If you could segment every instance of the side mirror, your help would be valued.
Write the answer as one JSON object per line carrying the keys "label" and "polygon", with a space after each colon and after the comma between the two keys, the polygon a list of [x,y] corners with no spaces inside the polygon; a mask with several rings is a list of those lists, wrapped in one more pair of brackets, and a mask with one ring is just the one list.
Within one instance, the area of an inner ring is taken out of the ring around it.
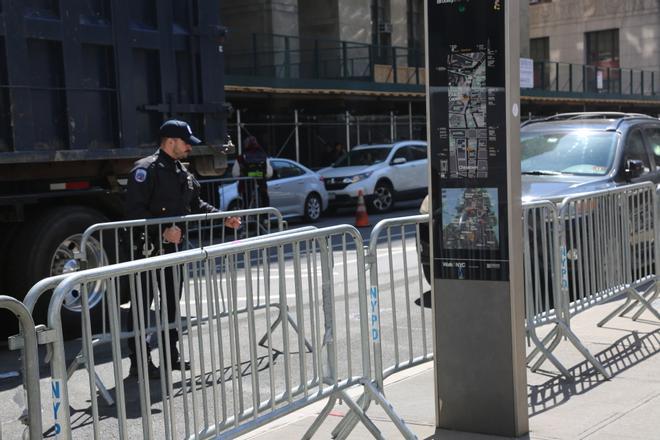
{"label": "side mirror", "polygon": [[626,161],[625,176],[627,180],[630,180],[638,177],[642,175],[644,170],[644,165],[642,161],[634,159],[630,159]]}
{"label": "side mirror", "polygon": [[396,165],[403,164],[407,162],[406,158],[402,157],[398,157],[392,160],[392,165]]}

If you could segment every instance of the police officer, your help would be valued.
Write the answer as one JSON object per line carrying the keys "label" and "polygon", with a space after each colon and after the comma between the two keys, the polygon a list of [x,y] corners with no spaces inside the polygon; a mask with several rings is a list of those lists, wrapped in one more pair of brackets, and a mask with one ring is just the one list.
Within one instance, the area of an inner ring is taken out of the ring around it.
{"label": "police officer", "polygon": [[[167,120],[160,128],[160,146],[157,152],[136,162],[128,179],[126,203],[126,215],[128,219],[181,216],[196,213],[209,213],[218,211],[215,207],[203,201],[200,197],[200,184],[180,161],[188,156],[192,149],[191,145],[202,144],[201,140],[194,136],[190,127],[186,122],[175,120]],[[142,239],[139,251],[146,257],[157,254],[175,252],[182,239],[182,228],[174,224],[168,227],[154,227]],[[164,270],[165,287],[161,285],[161,274],[157,273],[158,288],[161,294],[161,309],[166,303],[169,324],[174,323],[177,306],[181,294],[182,278],[180,269],[173,270],[170,266]],[[177,348],[178,332],[176,328],[169,330],[169,340],[172,369],[189,369],[189,363],[181,361]],[[155,290],[147,273],[142,275],[142,301],[144,317],[148,316]],[[136,346],[134,338],[129,338],[128,342],[131,364],[129,375],[137,376]],[[148,346],[147,357],[149,377],[156,379],[159,375],[158,369],[152,364]],[[242,222],[236,217],[226,218],[225,226],[236,229]],[[128,331],[133,331],[133,303],[126,323]],[[175,285],[175,278],[179,281]],[[165,339],[163,332],[163,344]]]}
{"label": "police officer", "polygon": [[245,208],[257,208],[270,206],[266,180],[272,176],[273,172],[270,162],[266,153],[259,144],[254,136],[248,136],[244,142],[244,150],[243,154],[239,155],[233,166],[232,171],[233,177],[253,177],[253,182],[243,180],[239,182],[239,192],[243,199]]}

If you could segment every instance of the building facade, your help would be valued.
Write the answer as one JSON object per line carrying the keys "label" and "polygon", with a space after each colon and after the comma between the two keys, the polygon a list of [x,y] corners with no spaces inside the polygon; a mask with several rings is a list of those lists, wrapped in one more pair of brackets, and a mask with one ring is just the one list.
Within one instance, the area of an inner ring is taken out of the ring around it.
{"label": "building facade", "polygon": [[[328,146],[339,141],[350,147],[360,143],[374,143],[406,138],[425,139],[424,0],[226,0],[221,3],[222,19],[229,31],[224,45],[228,99],[236,110],[229,123],[234,139],[253,133],[264,143],[270,154],[293,158],[313,167],[323,165],[319,161]],[[570,111],[598,110],[660,113],[660,2],[652,0],[520,0],[520,57],[534,59],[534,86],[521,90],[522,114],[524,118]]]}
{"label": "building facade", "polygon": [[[653,114],[660,114],[660,2],[652,0],[530,0],[529,19],[530,56],[535,62],[535,89],[559,93],[535,94],[540,98],[546,98],[546,109],[571,107],[589,109],[636,111]],[[528,101],[534,109],[543,109],[543,99],[535,103]]]}

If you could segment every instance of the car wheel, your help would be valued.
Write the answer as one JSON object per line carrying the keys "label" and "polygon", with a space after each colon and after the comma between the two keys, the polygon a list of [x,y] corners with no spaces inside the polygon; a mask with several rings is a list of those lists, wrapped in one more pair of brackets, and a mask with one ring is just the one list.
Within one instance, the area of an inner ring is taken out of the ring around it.
{"label": "car wheel", "polygon": [[374,191],[371,202],[371,207],[374,212],[382,213],[387,212],[393,207],[394,203],[394,199],[392,186],[386,182],[378,182]]}
{"label": "car wheel", "polygon": [[307,196],[304,206],[304,217],[306,221],[312,222],[316,222],[320,218],[322,210],[322,203],[320,198],[316,193],[312,193]]}

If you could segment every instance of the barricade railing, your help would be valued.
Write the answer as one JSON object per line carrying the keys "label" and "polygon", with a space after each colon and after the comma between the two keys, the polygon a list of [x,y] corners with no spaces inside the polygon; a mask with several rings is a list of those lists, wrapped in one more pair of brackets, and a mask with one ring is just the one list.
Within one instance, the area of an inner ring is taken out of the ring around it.
{"label": "barricade railing", "polygon": [[[8,296],[0,296],[0,309],[8,310],[16,316],[19,322],[19,334],[10,338],[8,347],[12,350],[21,350],[22,372],[23,385],[27,395],[27,419],[25,420],[30,439],[42,439],[42,425],[39,365],[37,342],[37,331],[30,313],[22,302]],[[3,434],[0,430],[0,439]]]}
{"label": "barricade railing", "polygon": [[[389,311],[388,316],[380,315],[379,319],[380,323],[391,323],[391,333],[385,329],[380,335],[378,349],[382,350],[383,345],[392,352],[375,354],[375,363],[382,359],[383,364],[377,367],[375,372],[382,386],[382,379],[401,370],[432,359],[432,342],[430,309],[425,308],[423,295],[425,284],[421,258],[422,240],[428,241],[428,237],[423,237],[419,227],[429,224],[429,214],[387,219],[379,222],[372,230],[367,251],[370,280],[370,299],[374,291],[378,292],[379,303],[373,305]],[[414,303],[419,299],[419,305]]]}
{"label": "barricade railing", "polygon": [[[415,438],[379,390],[372,373],[370,339],[375,325],[369,326],[370,318],[366,289],[364,248],[358,231],[349,225],[289,233],[217,245],[82,271],[70,275],[55,288],[49,308],[48,323],[52,337],[52,387],[61,391],[53,402],[60,410],[55,420],[56,430],[62,438],[71,438],[72,429],[69,408],[74,408],[90,417],[74,417],[76,436],[116,435],[122,438],[206,438],[239,435],[314,402],[328,398],[328,403],[303,438],[310,438],[340,399],[350,407],[374,436],[382,436],[362,407],[351,399],[345,389],[357,385],[363,386],[370,399],[378,402],[406,438]],[[77,285],[80,290],[83,314],[83,346],[87,374],[74,374],[68,382],[62,328],[61,310],[67,293]],[[144,306],[131,309],[137,327],[135,339],[136,349],[137,379],[125,379],[126,363],[121,351],[120,315],[125,312],[118,305],[118,288],[127,279],[132,300],[139,304],[149,280],[162,286],[154,293],[153,312]],[[107,286],[111,344],[111,354],[94,351],[88,303],[90,289],[99,281]],[[146,313],[153,314],[156,326],[160,380],[149,381]],[[96,373],[112,385],[116,404],[113,408],[100,407],[95,390]],[[292,310],[298,330],[290,333],[288,326],[272,327],[278,311],[270,306],[270,298],[276,298],[283,309]],[[188,372],[171,348],[173,333],[165,330],[174,322],[181,355],[191,362]],[[258,282],[265,293],[265,308],[257,310],[253,302]],[[226,296],[230,313],[222,317],[218,312],[222,291]],[[198,325],[183,332],[184,320],[197,319]],[[259,345],[257,336],[263,330],[267,335],[265,348]],[[176,280],[169,291],[165,280],[170,275]],[[181,300],[172,302],[161,299],[181,295]],[[254,281],[258,266],[265,276]],[[245,303],[245,314],[233,313]],[[339,251],[332,252],[332,243],[340,243]],[[175,309],[174,317],[167,310],[171,304]],[[68,389],[76,389],[75,395],[69,395]]]}
{"label": "barricade railing", "polygon": [[[538,354],[542,355],[538,363],[530,368],[535,371],[546,358],[566,377],[571,377],[568,371],[552,352],[554,347],[546,348],[549,338],[541,340],[537,332],[537,328],[551,323],[558,327],[568,325],[569,315],[562,291],[567,288],[565,249],[560,244],[559,222],[557,205],[549,201],[538,201],[523,204],[523,257],[525,296],[525,312],[527,337],[534,343],[534,348],[527,358],[527,363],[531,364]],[[554,330],[550,332],[554,336]]]}
{"label": "barricade railing", "polygon": [[[365,249],[369,286],[368,292],[374,361],[374,376],[380,390],[384,391],[383,380],[391,375],[433,359],[431,330],[432,320],[430,308],[425,308],[424,290],[430,290],[429,279],[425,284],[422,266],[422,242],[429,243],[428,228],[430,218],[429,214],[393,218],[380,221],[371,232],[368,245]],[[352,411],[336,427],[332,433],[334,439],[344,439],[348,437],[359,420],[356,414]],[[370,406],[371,400],[369,395],[365,393],[359,397],[358,404],[365,410]]]}
{"label": "barricade railing", "polygon": [[[182,229],[182,243],[177,246],[177,250],[192,249],[224,242],[229,239],[233,240],[271,233],[272,220],[276,221],[278,232],[286,228],[282,215],[275,207],[260,208],[187,215],[182,216],[142,219],[101,223],[90,226],[82,235],[79,251],[74,256],[80,260],[87,263],[87,267],[95,267],[123,261],[131,261],[159,254],[162,247],[162,235],[165,228],[175,225]],[[228,235],[223,222],[230,217],[249,218],[254,219],[257,226],[254,231],[247,227],[231,231]]]}
{"label": "barricade railing", "polygon": [[[110,341],[107,307],[107,288],[104,287],[100,307],[101,314],[91,306],[89,299],[87,301],[90,314],[90,325],[93,331],[92,340],[92,346],[97,347]],[[28,311],[32,314],[37,304],[43,296],[57,287],[69,274],[61,274],[41,280],[30,289],[25,297],[24,302]],[[287,322],[297,331],[295,321],[290,312],[280,306],[277,301],[271,301],[270,306],[279,309],[279,313],[272,327],[274,328],[282,322]],[[71,361],[68,370],[69,378],[81,366],[87,365],[87,360],[83,349]],[[95,373],[95,381],[97,388],[108,405],[114,405],[114,400],[99,375]],[[229,312],[226,296],[221,293],[219,306],[217,306],[219,316],[227,316]],[[117,288],[120,304],[131,300],[130,295],[121,291],[128,289],[128,285],[125,283]],[[318,229],[313,226],[306,226],[290,231],[271,232],[270,236],[286,235],[290,232],[299,232]],[[256,310],[266,306],[262,290],[257,290],[256,300],[253,304]],[[135,331],[124,330],[120,332],[120,338],[125,339],[135,336]],[[108,223],[91,226],[88,230],[99,231],[114,224]],[[155,328],[152,318],[147,316],[147,332],[153,332]],[[198,325],[198,319],[191,319],[184,325],[185,329]],[[122,328],[126,327],[126,316],[122,322],[121,318],[118,327]],[[241,240],[241,242],[248,242],[260,237],[255,236]],[[234,313],[241,313],[246,311],[245,307],[237,309]],[[98,289],[102,283],[96,283],[92,289]],[[76,286],[72,291],[79,292],[81,286]],[[46,363],[50,362],[50,354],[46,354]],[[263,344],[266,333],[258,343]],[[257,271],[257,284],[261,274]],[[310,348],[310,342],[306,340],[306,347]],[[91,316],[93,310],[97,316]],[[70,291],[64,300],[71,295]]]}
{"label": "barricade railing", "polygon": [[[162,233],[164,229],[172,225],[178,225],[183,231],[181,244],[174,247],[176,251],[199,248],[232,240],[243,239],[272,233],[272,219],[276,222],[276,231],[283,231],[286,225],[280,212],[276,208],[267,207],[263,208],[189,215],[185,216],[100,223],[91,226],[82,234],[80,252],[73,255],[81,261],[81,267],[86,268],[100,267],[112,263],[135,260],[163,253]],[[245,219],[252,219],[252,224],[257,226],[253,230],[247,225],[227,233],[224,223],[228,217],[240,217],[245,224]],[[90,306],[105,308],[103,288],[100,283],[90,296]],[[66,298],[66,307],[79,311],[80,301],[75,288]],[[258,291],[257,300],[258,307],[263,305],[263,299]],[[105,333],[107,327],[104,320],[101,333]],[[223,301],[223,306],[226,311],[226,302]],[[124,297],[122,303],[129,299]]]}
{"label": "barricade railing", "polygon": [[[647,182],[567,197],[557,208],[545,202],[524,205],[526,298],[528,334],[537,346],[527,358],[534,372],[548,358],[565,376],[570,377],[567,371],[551,353],[563,338],[568,339],[596,369],[609,379],[610,374],[604,367],[586,348],[570,328],[571,317],[605,301],[626,295],[626,302],[597,324],[601,326],[615,316],[639,307],[634,320],[646,309],[660,320],[660,315],[649,302],[658,295],[657,283],[658,263],[656,259],[658,242],[656,187]],[[545,323],[554,323],[552,330],[539,342],[534,328]],[[639,288],[646,288],[642,294]]]}

